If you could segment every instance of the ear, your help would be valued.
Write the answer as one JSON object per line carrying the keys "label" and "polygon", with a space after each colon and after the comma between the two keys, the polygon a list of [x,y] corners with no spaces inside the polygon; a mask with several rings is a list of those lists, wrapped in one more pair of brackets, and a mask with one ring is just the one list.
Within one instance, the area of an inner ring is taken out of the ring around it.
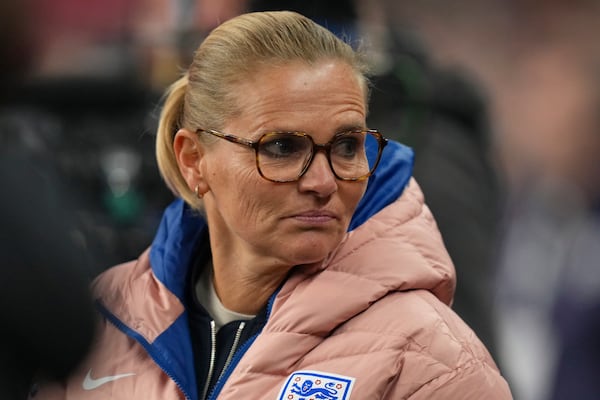
{"label": "ear", "polygon": [[201,166],[205,152],[204,146],[200,141],[197,134],[186,129],[180,129],[176,134],[174,138],[173,147],[174,153],[181,173],[187,183],[189,188],[193,191],[198,184],[198,192],[203,194],[209,190],[208,186],[204,178]]}

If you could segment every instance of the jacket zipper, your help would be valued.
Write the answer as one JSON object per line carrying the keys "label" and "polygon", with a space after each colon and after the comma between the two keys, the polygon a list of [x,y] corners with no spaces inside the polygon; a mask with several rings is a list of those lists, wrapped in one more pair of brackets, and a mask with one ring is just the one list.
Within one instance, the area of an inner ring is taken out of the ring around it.
{"label": "jacket zipper", "polygon": [[209,370],[207,376],[207,378],[202,397],[200,398],[205,400],[207,397],[208,391],[214,370],[214,366],[216,357],[216,328],[215,321],[211,319],[210,323],[211,335],[211,350],[209,362]]}
{"label": "jacket zipper", "polygon": [[[203,394],[202,399],[207,400],[208,391],[212,378],[214,371],[214,365],[216,357],[216,329],[214,320],[211,320],[211,352],[209,364],[209,370]],[[223,374],[227,369],[238,347],[241,335],[246,324],[243,320],[239,325],[236,332],[232,346],[229,351],[228,356],[219,376],[217,382],[222,378]]]}
{"label": "jacket zipper", "polygon": [[[221,391],[227,380],[235,367],[240,361],[243,356],[254,342],[261,332],[257,332],[251,337],[246,340],[232,356],[230,360],[228,359],[231,365],[226,365],[223,369],[220,377],[214,386],[208,398],[209,400],[215,399]],[[266,319],[270,317],[271,312],[275,299],[281,289],[281,285],[278,290],[273,294],[271,296],[267,304],[267,308]]]}
{"label": "jacket zipper", "polygon": [[234,338],[234,341],[230,350],[226,361],[217,381],[220,380],[226,370],[231,362],[233,356],[238,347],[242,332],[245,326],[245,322],[242,321],[238,327],[236,334]]}
{"label": "jacket zipper", "polygon": [[259,334],[257,333],[241,345],[238,352],[235,353],[232,359],[231,365],[229,366],[228,371],[222,371],[224,372],[213,388],[208,398],[208,400],[216,399],[216,397],[221,391],[231,373],[233,369],[239,362],[242,357],[250,347]]}

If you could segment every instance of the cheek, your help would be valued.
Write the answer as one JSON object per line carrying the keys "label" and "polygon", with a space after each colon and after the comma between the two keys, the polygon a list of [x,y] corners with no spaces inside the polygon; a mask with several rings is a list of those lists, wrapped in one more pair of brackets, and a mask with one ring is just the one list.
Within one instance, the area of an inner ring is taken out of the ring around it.
{"label": "cheek", "polygon": [[362,182],[343,182],[340,186],[339,190],[340,196],[346,207],[347,211],[347,221],[348,225],[356,209],[366,190],[367,185],[367,181]]}
{"label": "cheek", "polygon": [[231,223],[238,225],[240,230],[255,229],[272,214],[272,211],[276,209],[281,202],[281,198],[273,193],[271,185],[266,184],[267,182],[259,176],[254,165],[250,166],[235,166],[227,172],[228,178],[223,181],[219,188],[219,192],[218,201],[222,203],[218,206],[228,215]]}
{"label": "cheek", "polygon": [[280,218],[282,210],[284,207],[285,200],[289,195],[289,191],[282,190],[278,187],[264,181],[259,181],[253,185],[249,185],[245,188],[249,191],[243,194],[245,200],[241,202],[243,215],[255,228],[265,224],[269,224]]}
{"label": "cheek", "polygon": [[242,183],[251,181],[255,172],[255,166],[248,154],[225,151],[221,146],[208,155],[209,158],[207,164],[210,188],[219,197],[224,197],[228,193],[234,194],[236,192],[244,189]]}

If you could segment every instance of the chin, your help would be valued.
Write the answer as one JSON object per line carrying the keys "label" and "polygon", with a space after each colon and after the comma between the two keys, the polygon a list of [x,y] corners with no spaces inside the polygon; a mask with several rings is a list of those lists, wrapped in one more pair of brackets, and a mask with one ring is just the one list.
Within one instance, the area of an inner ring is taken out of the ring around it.
{"label": "chin", "polygon": [[292,258],[295,265],[310,264],[322,261],[336,248],[340,241],[324,240],[316,240],[312,241],[297,242],[290,246],[288,253]]}

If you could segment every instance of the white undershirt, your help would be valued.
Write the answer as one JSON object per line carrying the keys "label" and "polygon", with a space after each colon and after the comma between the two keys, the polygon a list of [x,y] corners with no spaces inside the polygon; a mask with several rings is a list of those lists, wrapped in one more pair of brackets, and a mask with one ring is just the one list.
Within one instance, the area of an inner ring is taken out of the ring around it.
{"label": "white undershirt", "polygon": [[229,322],[237,320],[249,320],[255,317],[255,315],[242,314],[228,309],[221,302],[215,290],[213,282],[213,267],[211,261],[203,270],[195,286],[195,290],[196,296],[199,302],[208,312],[214,320],[216,325],[217,330]]}

